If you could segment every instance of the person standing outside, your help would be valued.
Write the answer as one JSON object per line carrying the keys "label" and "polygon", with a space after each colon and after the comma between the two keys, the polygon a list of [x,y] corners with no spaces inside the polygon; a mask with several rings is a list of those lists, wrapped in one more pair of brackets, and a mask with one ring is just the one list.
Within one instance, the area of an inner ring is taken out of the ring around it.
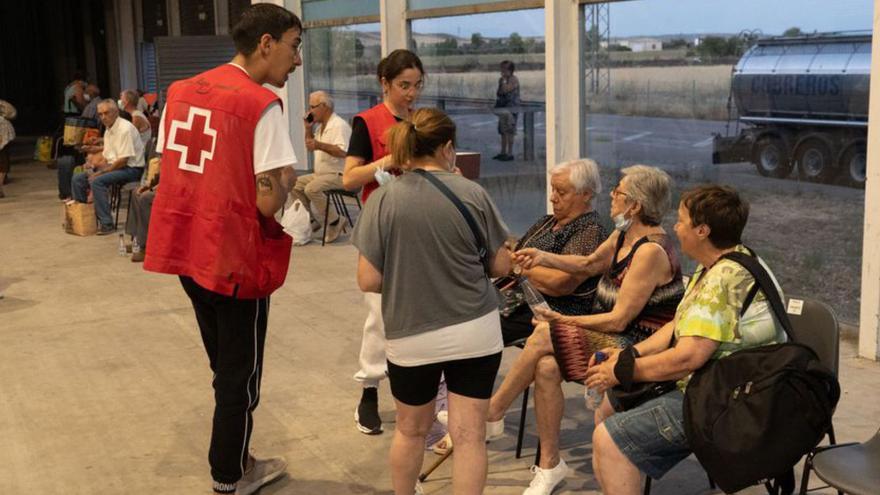
{"label": "person standing outside", "polygon": [[285,282],[292,243],[273,216],[282,207],[295,180],[295,156],[278,96],[262,84],[283,88],[289,74],[301,65],[302,24],[299,17],[279,6],[262,3],[247,8],[231,32],[237,53],[231,62],[171,85],[158,133],[157,148],[162,154],[161,171],[162,185],[155,196],[148,236],[150,243],[143,267],[149,271],[177,275],[193,306],[212,371],[215,403],[209,458],[214,493],[250,494],[283,475],[287,463],[283,458],[255,459],[249,452],[254,410],[259,402],[270,294]]}
{"label": "person standing outside", "polygon": [[511,60],[505,60],[500,63],[501,75],[498,82],[495,107],[499,119],[498,126],[498,131],[501,136],[501,152],[492,158],[501,161],[510,161],[514,160],[513,151],[513,145],[515,137],[518,114],[505,109],[509,107],[516,107],[521,104],[520,95],[520,88],[518,78],[514,75],[515,65]]}
{"label": "person standing outside", "polygon": [[[309,95],[309,111],[304,121],[306,136],[305,144],[307,149],[314,152],[314,173],[298,177],[292,193],[295,198],[300,200],[306,208],[312,220],[312,230],[317,231],[322,225],[324,212],[328,210],[327,230],[324,234],[326,242],[334,242],[343,230],[345,223],[341,221],[335,208],[326,210],[327,201],[324,191],[343,188],[342,178],[346,153],[351,135],[351,128],[347,122],[334,112],[334,101],[325,91],[315,91]],[[318,125],[317,136],[313,130],[316,124]]]}
{"label": "person standing outside", "polygon": [[[343,187],[351,192],[362,188],[362,199],[365,204],[372,193],[380,186],[377,177],[384,181],[391,179],[389,174],[400,175],[400,168],[394,163],[386,143],[386,132],[396,123],[410,118],[415,103],[423,88],[425,75],[422,63],[416,54],[408,50],[397,49],[381,60],[377,67],[377,78],[383,90],[383,101],[371,108],[356,115],[353,120],[351,141],[348,148],[343,177]],[[373,435],[382,433],[382,426],[378,411],[378,382],[386,377],[387,371],[381,293],[367,292],[364,297],[368,307],[368,314],[365,321],[359,359],[360,369],[353,377],[363,385],[362,397],[355,412],[356,427],[363,433]]]}

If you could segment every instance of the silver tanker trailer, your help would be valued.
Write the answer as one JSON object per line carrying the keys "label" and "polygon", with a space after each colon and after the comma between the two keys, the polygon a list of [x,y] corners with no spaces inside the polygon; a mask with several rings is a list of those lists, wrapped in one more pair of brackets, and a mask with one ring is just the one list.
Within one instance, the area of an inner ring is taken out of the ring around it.
{"label": "silver tanker trailer", "polygon": [[871,33],[830,33],[795,37],[778,37],[761,39],[743,55],[733,70],[731,86],[730,122],[734,123],[733,136],[715,135],[712,163],[751,161],[763,176],[786,178],[793,170],[804,180],[823,182],[842,180],[856,187],[863,187],[865,179],[871,44]]}

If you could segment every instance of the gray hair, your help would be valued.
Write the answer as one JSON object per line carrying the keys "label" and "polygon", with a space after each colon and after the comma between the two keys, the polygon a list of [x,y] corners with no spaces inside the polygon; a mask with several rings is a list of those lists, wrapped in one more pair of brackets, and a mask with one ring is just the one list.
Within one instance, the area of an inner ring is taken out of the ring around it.
{"label": "gray hair", "polygon": [[593,197],[601,193],[602,187],[597,163],[593,160],[588,158],[581,158],[558,164],[551,168],[550,175],[552,176],[568,172],[568,177],[576,192],[580,194],[591,192]]}
{"label": "gray hair", "polygon": [[334,110],[334,101],[332,97],[325,91],[319,90],[311,93],[309,97],[313,96],[317,97],[320,102],[324,104],[332,111]]}
{"label": "gray hair", "polygon": [[627,188],[625,192],[628,197],[641,205],[640,220],[647,225],[659,225],[665,215],[670,209],[672,204],[671,191],[673,184],[671,177],[664,171],[656,167],[644,165],[635,165],[621,169],[622,179],[627,178]]}
{"label": "gray hair", "polygon": [[123,102],[127,102],[133,105],[137,105],[140,97],[135,90],[128,89],[122,92],[122,98]]}
{"label": "gray hair", "polygon": [[98,103],[97,106],[108,105],[112,107],[112,109],[114,109],[117,114],[119,113],[119,109],[116,101],[110,98],[105,98]]}

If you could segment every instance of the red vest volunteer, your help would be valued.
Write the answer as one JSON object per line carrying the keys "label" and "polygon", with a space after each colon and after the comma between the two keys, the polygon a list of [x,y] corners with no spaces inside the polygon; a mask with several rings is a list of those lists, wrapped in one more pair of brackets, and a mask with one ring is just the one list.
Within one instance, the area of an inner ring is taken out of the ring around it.
{"label": "red vest volunteer", "polygon": [[[243,69],[233,64],[226,64],[192,78],[174,83],[169,89],[157,150],[162,152],[161,184],[152,209],[144,268],[149,271],[187,276],[207,290],[235,298],[252,299],[266,297],[281,286],[286,278],[292,241],[273,217],[264,217],[257,209],[254,175],[279,163],[255,164],[255,137],[260,119],[271,103],[281,103],[276,94],[252,81]],[[287,143],[286,128],[273,130],[283,133]],[[258,154],[264,151],[256,143]]]}

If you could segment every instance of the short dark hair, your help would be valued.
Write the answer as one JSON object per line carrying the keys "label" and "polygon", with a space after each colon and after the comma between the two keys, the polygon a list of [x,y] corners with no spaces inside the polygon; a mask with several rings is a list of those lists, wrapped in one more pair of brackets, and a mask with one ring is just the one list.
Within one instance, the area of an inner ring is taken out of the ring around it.
{"label": "short dark hair", "polygon": [[393,51],[387,56],[380,61],[377,67],[377,77],[380,83],[383,78],[390,83],[395,78],[407,69],[418,69],[423,76],[425,73],[422,63],[419,57],[411,51],[404,49],[398,49]]}
{"label": "short dark hair", "polygon": [[265,3],[251,5],[244,11],[232,30],[232,37],[237,51],[244,55],[249,55],[254,52],[263,34],[268,34],[278,41],[286,31],[296,28],[302,31],[302,24],[300,19],[293,13],[277,5]]}
{"label": "short dark hair", "polygon": [[726,249],[741,243],[741,236],[749,217],[749,205],[734,188],[728,186],[714,185],[702,185],[689,190],[682,194],[681,202],[687,210],[693,226],[706,225],[710,228],[709,240],[717,249]]}
{"label": "short dark hair", "polygon": [[509,69],[511,73],[515,73],[515,65],[513,61],[507,60],[503,60],[505,61],[500,62],[500,65],[501,69]]}

